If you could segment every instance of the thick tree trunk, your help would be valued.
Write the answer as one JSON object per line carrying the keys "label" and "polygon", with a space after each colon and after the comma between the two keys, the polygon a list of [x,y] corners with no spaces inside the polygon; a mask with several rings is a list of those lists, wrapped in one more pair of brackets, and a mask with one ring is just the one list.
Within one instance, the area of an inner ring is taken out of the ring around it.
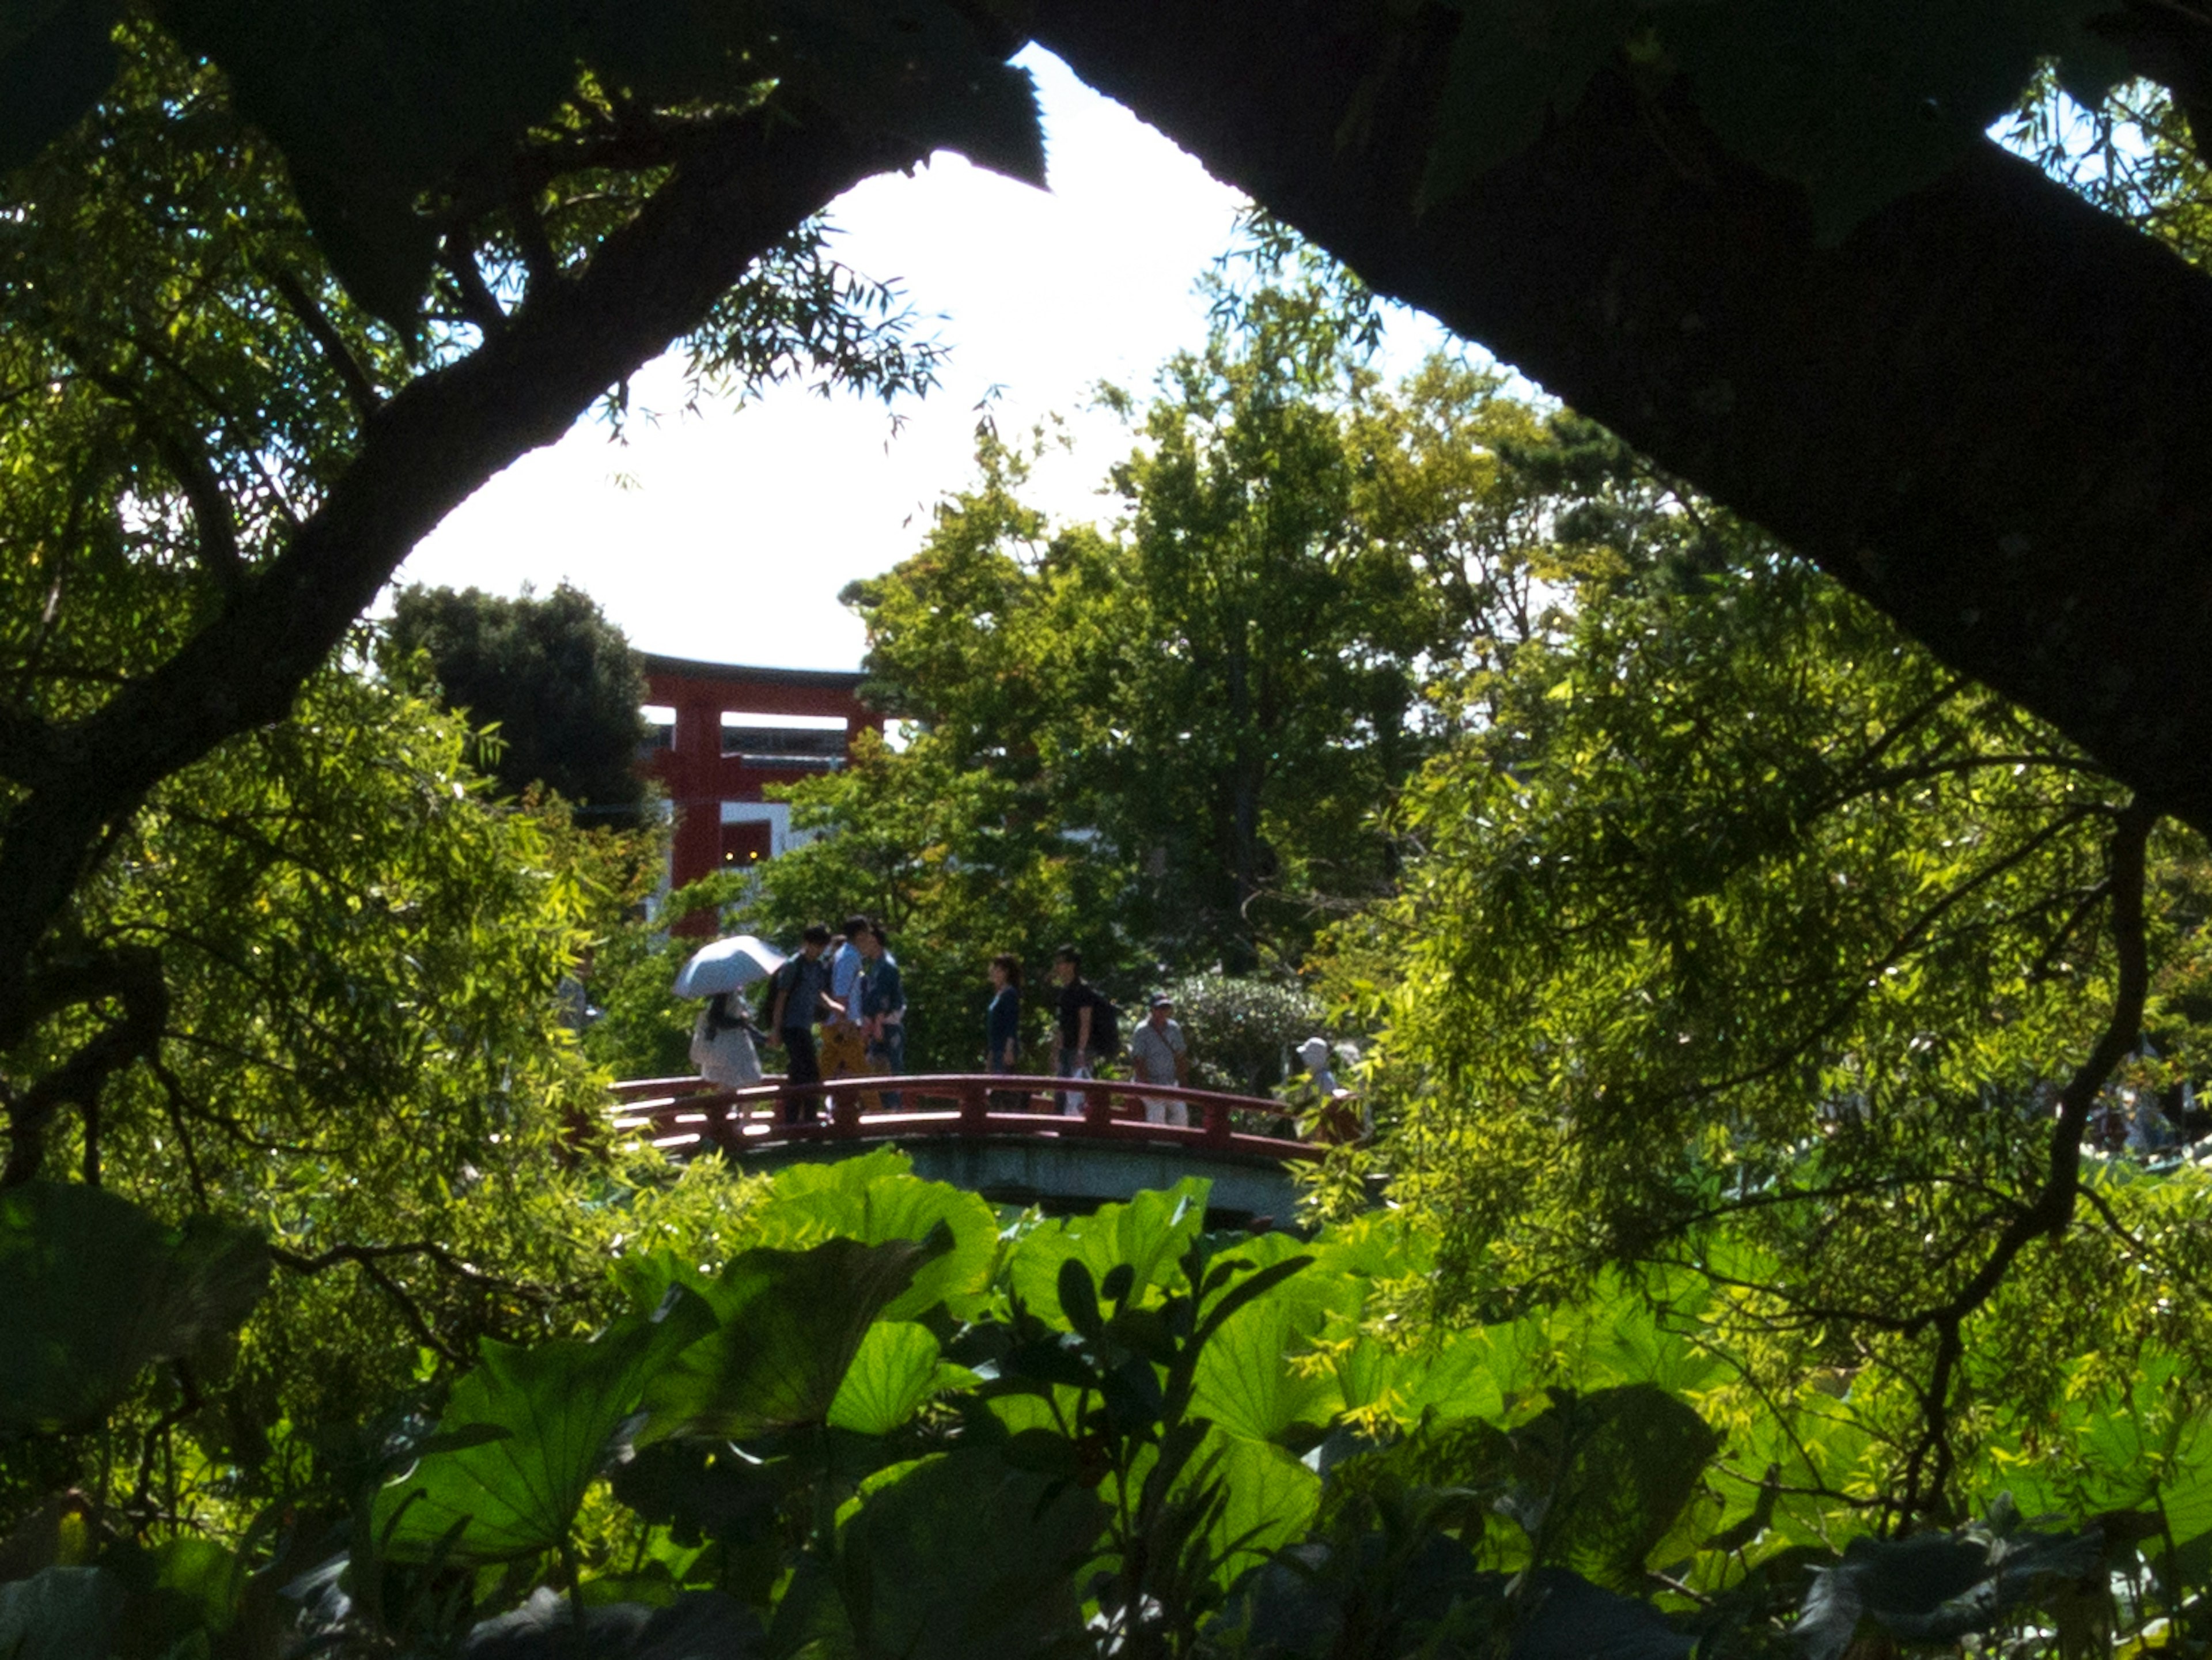
{"label": "thick tree trunk", "polygon": [[2163,809],[2212,832],[2212,678],[2197,665],[2212,611],[2212,281],[1993,147],[1862,225],[1838,248],[1816,247],[1802,196],[1722,152],[1681,103],[1648,105],[1623,80],[1604,80],[1530,149],[1424,215],[1413,206],[1453,13],[1431,5],[1395,44],[1381,8],[1295,0],[1038,0],[1033,33],[1093,86],[1127,104],[1389,294],[1434,313],[1707,492],[1768,528],[1876,604],[1948,661],[2050,719]]}

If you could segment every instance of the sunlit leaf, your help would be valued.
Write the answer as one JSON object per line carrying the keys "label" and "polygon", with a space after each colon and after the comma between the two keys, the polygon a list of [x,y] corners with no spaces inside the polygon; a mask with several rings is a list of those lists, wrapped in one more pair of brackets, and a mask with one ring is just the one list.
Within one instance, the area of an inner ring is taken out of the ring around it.
{"label": "sunlit leaf", "polygon": [[712,1327],[712,1315],[701,1298],[679,1288],[655,1314],[629,1316],[589,1341],[562,1341],[520,1347],[486,1341],[479,1365],[455,1383],[438,1432],[461,1444],[428,1453],[377,1494],[372,1522],[382,1549],[397,1559],[419,1560],[443,1551],[462,1560],[499,1560],[555,1548],[565,1539],[586,1488],[604,1467],[614,1432],[637,1411],[645,1386]]}

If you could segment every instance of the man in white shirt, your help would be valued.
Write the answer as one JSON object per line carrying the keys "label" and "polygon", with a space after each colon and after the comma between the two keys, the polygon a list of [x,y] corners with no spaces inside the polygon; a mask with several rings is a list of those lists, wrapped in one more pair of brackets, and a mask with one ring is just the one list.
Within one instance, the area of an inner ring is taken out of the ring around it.
{"label": "man in white shirt", "polygon": [[[1127,1047],[1136,1081],[1147,1084],[1188,1085],[1188,1046],[1180,1025],[1172,1018],[1173,999],[1164,992],[1152,998],[1147,1019],[1137,1027]],[[1188,1127],[1189,1121],[1188,1105],[1181,1101],[1147,1098],[1145,1109],[1147,1122]]]}
{"label": "man in white shirt", "polygon": [[857,914],[847,919],[842,927],[842,942],[829,960],[829,995],[843,1007],[823,1024],[821,1056],[823,1077],[833,1079],[859,1075],[867,1071],[866,1039],[858,992],[864,962],[857,940],[872,927],[869,918]]}

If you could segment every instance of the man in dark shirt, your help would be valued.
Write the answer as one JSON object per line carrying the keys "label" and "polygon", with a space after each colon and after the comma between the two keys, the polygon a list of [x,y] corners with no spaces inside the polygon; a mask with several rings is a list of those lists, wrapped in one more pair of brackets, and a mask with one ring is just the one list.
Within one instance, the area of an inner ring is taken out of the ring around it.
{"label": "man in dark shirt", "polygon": [[[780,968],[771,1025],[787,1054],[787,1082],[793,1086],[819,1083],[822,1075],[812,1029],[824,1006],[842,1014],[844,1006],[827,994],[828,975],[823,955],[831,938],[828,927],[816,923],[804,931],[800,952]],[[790,1093],[785,1098],[786,1124],[818,1121],[821,1098],[810,1091]]]}
{"label": "man in dark shirt", "polygon": [[[1093,1079],[1096,1056],[1092,1046],[1092,1025],[1097,994],[1081,976],[1079,952],[1072,944],[1061,947],[1055,952],[1054,971],[1060,988],[1058,1001],[1058,1043],[1055,1052],[1056,1074],[1062,1079]],[[1058,1109],[1065,1116],[1081,1116],[1088,1092],[1059,1092],[1054,1095]]]}

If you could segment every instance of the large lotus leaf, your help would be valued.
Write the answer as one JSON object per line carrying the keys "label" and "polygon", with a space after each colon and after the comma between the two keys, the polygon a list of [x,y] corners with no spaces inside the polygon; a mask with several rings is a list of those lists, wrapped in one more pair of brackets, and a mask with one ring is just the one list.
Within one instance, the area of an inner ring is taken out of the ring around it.
{"label": "large lotus leaf", "polygon": [[1202,1229],[1211,1182],[1188,1177],[1170,1189],[1143,1191],[1126,1204],[1107,1204],[1089,1216],[1068,1219],[1030,1232],[1016,1246],[1010,1262],[1012,1289],[1034,1313],[1048,1318],[1060,1309],[1059,1279],[1061,1263],[1072,1259],[1083,1262],[1095,1284],[1103,1284],[1114,1267],[1127,1264],[1134,1274],[1131,1301],[1139,1298],[1146,1287],[1163,1283]]}
{"label": "large lotus leaf", "polygon": [[0,172],[28,161],[90,109],[114,77],[119,58],[112,37],[123,9],[117,0],[0,0]]}
{"label": "large lotus leaf", "polygon": [[682,1593],[663,1607],[627,1602],[586,1608],[580,1625],[568,1600],[550,1590],[539,1589],[520,1608],[476,1625],[462,1648],[468,1660],[742,1660],[758,1651],[763,1633],[757,1617],[733,1598],[714,1590]]}
{"label": "large lotus leaf", "polygon": [[1340,1389],[1331,1373],[1292,1370],[1291,1359],[1320,1325],[1322,1310],[1293,1300],[1288,1291],[1311,1275],[1296,1275],[1284,1286],[1259,1297],[1233,1314],[1209,1340],[1198,1358],[1191,1409],[1230,1433],[1261,1442],[1279,1442],[1297,1426],[1324,1425],[1343,1404]]}
{"label": "large lotus leaf", "polygon": [[911,1285],[883,1313],[888,1320],[910,1320],[944,1302],[959,1313],[989,1285],[1000,1246],[997,1213],[981,1196],[946,1183],[915,1178],[904,1155],[884,1149],[857,1158],[791,1165],[774,1177],[771,1198],[757,1208],[761,1245],[798,1250],[837,1237],[870,1244],[926,1238],[940,1222],[951,1230],[952,1249],[918,1268]]}
{"label": "large lotus leaf", "polygon": [[750,1535],[774,1525],[779,1509],[794,1485],[812,1475],[796,1461],[763,1461],[744,1456],[726,1444],[705,1440],[670,1440],[641,1449],[615,1468],[610,1480],[615,1496],[648,1522],[665,1528],[677,1545],[694,1548],[705,1539]]}
{"label": "large lotus leaf", "polygon": [[938,1338],[927,1328],[913,1323],[884,1319],[870,1327],[830,1405],[826,1421],[833,1427],[872,1436],[887,1435],[908,1421],[928,1400],[945,1389],[974,1380],[975,1374],[943,1360]]}
{"label": "large lotus leaf", "polygon": [[0,1430],[92,1428],[128,1392],[143,1369],[156,1359],[184,1356],[236,1328],[266,1288],[270,1263],[264,1241],[252,1231],[202,1217],[173,1230],[121,1198],[83,1185],[32,1183],[0,1193]]}
{"label": "large lotus leaf", "polygon": [[1217,1575],[1225,1586],[1251,1566],[1254,1560],[1304,1534],[1314,1521],[1321,1495],[1321,1478],[1303,1462],[1279,1447],[1225,1433],[1215,1429],[1194,1460],[1194,1473],[1220,1482],[1224,1502],[1211,1525],[1208,1543],[1218,1563]]}
{"label": "large lotus leaf", "polygon": [[940,1223],[926,1241],[895,1240],[872,1245],[839,1237],[800,1253],[760,1247],[739,1256],[705,1292],[720,1326],[653,1377],[645,1394],[650,1420],[639,1438],[641,1444],[675,1435],[696,1434],[735,1439],[823,1421],[870,1328],[910,1286],[919,1268],[953,1249],[951,1230]]}
{"label": "large lotus leaf", "polygon": [[[1648,1560],[1665,1540],[1681,1533],[1692,1505],[1704,1493],[1702,1475],[1721,1444],[1718,1435],[1691,1408],[1651,1385],[1633,1383],[1578,1396],[1563,1392],[1543,1414],[1511,1431],[1513,1482],[1502,1506],[1534,1541],[1544,1565],[1569,1566],[1601,1584],[1632,1588],[1639,1584]],[[1705,1529],[1691,1519],[1687,1529],[1701,1538]]]}
{"label": "large lotus leaf", "polygon": [[1237,1581],[1216,1628],[1237,1634],[1250,1660],[1319,1660],[1346,1651],[1340,1645],[1346,1623],[1355,1622],[1369,1640],[1355,1651],[1374,1655],[1484,1653],[1486,1639],[1504,1629],[1506,1575],[1479,1570],[1474,1554],[1462,1541],[1441,1531],[1420,1535],[1408,1550],[1396,1549],[1382,1533],[1370,1532],[1343,1546],[1314,1539],[1279,1551]]}
{"label": "large lotus leaf", "polygon": [[[124,1647],[128,1651],[167,1653],[175,1645],[190,1642],[195,1632],[235,1638],[245,1633],[233,1633],[251,1578],[246,1564],[234,1552],[210,1539],[182,1535],[148,1551],[110,1551],[103,1564],[121,1580],[130,1596]],[[230,1647],[251,1647],[252,1644],[231,1641]]]}
{"label": "large lotus leaf", "polygon": [[1106,1507],[1086,1489],[1011,1468],[989,1449],[935,1456],[897,1468],[865,1488],[860,1504],[839,1527],[837,1590],[855,1654],[863,1660],[1025,1660],[1052,1643],[1081,1635],[1077,1572],[1097,1543],[1106,1520]]}
{"label": "large lotus leaf", "polygon": [[1395,1350],[1364,1333],[1353,1333],[1334,1353],[1333,1362],[1337,1391],[1346,1411],[1381,1410],[1400,1424],[1413,1424],[1431,1410],[1440,1418],[1494,1418],[1504,1411],[1503,1390],[1492,1368],[1496,1351],[1484,1333],[1452,1334],[1434,1347]]}
{"label": "large lotus leaf", "polygon": [[[1261,1660],[1290,1660],[1308,1655],[1328,1655],[1335,1652],[1345,1621],[1348,1577],[1336,1552],[1326,1541],[1314,1541],[1290,1547],[1249,1570],[1232,1589],[1215,1627],[1220,1634],[1234,1633],[1235,1649]],[[1354,1558],[1352,1574],[1365,1565]]]}
{"label": "large lotus leaf", "polygon": [[463,1560],[505,1560],[553,1548],[565,1538],[589,1484],[599,1472],[616,1431],[636,1411],[647,1382],[712,1328],[713,1316],[699,1297],[679,1288],[654,1313],[629,1316],[589,1341],[563,1341],[520,1347],[485,1341],[479,1365],[455,1383],[430,1451],[378,1494],[372,1519],[386,1553],[401,1560],[423,1560],[442,1550]]}
{"label": "large lotus leaf", "polygon": [[[2156,1507],[2175,1541],[2184,1544],[2212,1530],[2212,1425],[2191,1406],[2190,1392],[2176,1387],[2183,1369],[2176,1355],[2154,1347],[2143,1353],[2124,1395],[2067,1403],[2074,1419],[2072,1444],[2063,1462],[2070,1487],[2061,1504],[2027,1504],[2028,1510],[2065,1509],[2079,1513]],[[2024,1485],[2011,1471],[2006,1480],[2017,1492]]]}
{"label": "large lotus leaf", "polygon": [[9,1660],[103,1660],[113,1651],[122,1626],[127,1598],[124,1585],[111,1574],[97,1567],[52,1566],[26,1580],[0,1584],[0,1655]]}
{"label": "large lotus leaf", "polygon": [[1923,1534],[1891,1541],[1863,1536],[1851,1541],[1839,1566],[1818,1572],[1794,1633],[1808,1660],[1838,1660],[1863,1633],[1873,1632],[1915,1643],[1950,1643],[1990,1627],[2013,1608],[2033,1603],[2056,1583],[2076,1581],[2099,1572],[2103,1558],[2103,1538],[2094,1530],[2069,1536],[2024,1533],[1993,1541],[1973,1535]]}
{"label": "large lotus leaf", "polygon": [[1281,1553],[1239,1584],[1223,1617],[1225,1627],[1241,1630],[1252,1660],[1319,1660],[1340,1651],[1336,1645],[1350,1615],[1370,1638],[1362,1654],[1503,1654],[1504,1660],[1683,1660],[1695,1646],[1648,1604],[1608,1592],[1564,1569],[1537,1569],[1511,1597],[1511,1576],[1480,1569],[1467,1547],[1445,1535],[1430,1535],[1394,1563],[1382,1535],[1369,1533],[1349,1551],[1312,1541]]}

